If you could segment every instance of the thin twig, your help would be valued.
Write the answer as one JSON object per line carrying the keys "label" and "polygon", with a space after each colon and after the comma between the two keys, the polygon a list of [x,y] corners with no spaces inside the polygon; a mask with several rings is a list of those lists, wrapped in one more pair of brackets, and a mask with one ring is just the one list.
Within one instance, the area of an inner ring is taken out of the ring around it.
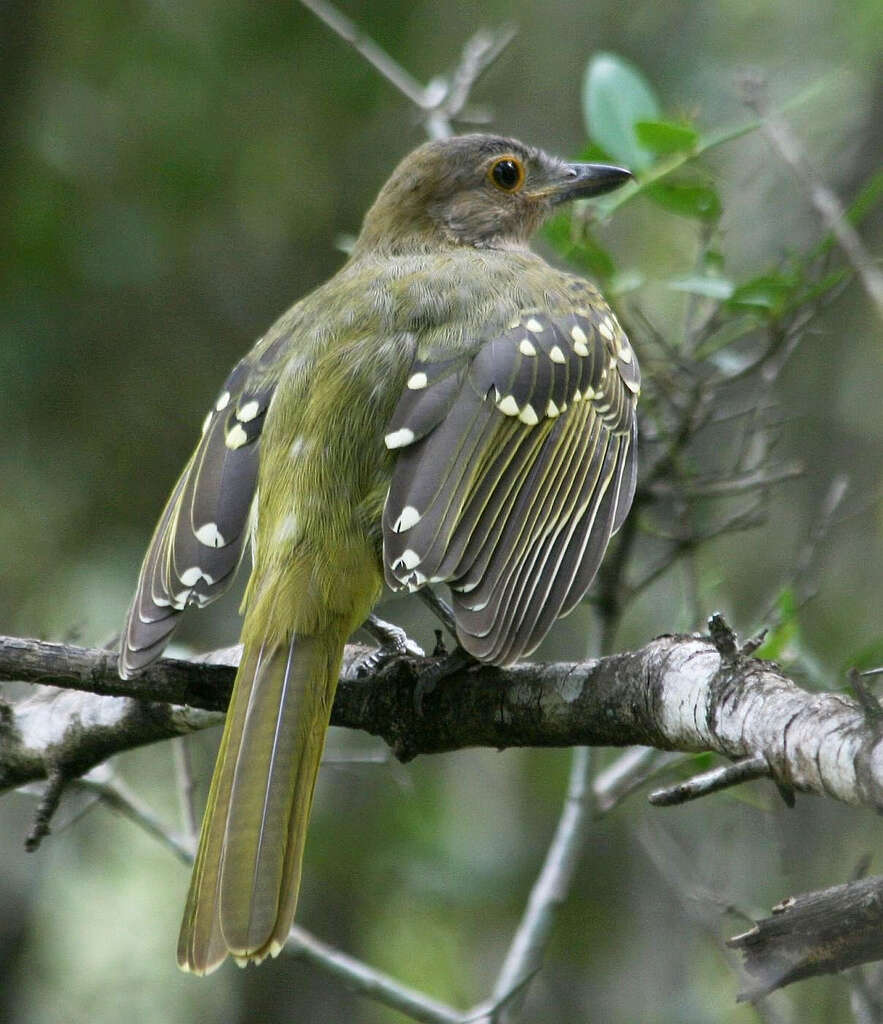
{"label": "thin twig", "polygon": [[780,585],[757,620],[761,624],[768,626],[780,622],[781,616],[778,612],[779,596],[786,585],[795,593],[795,611],[804,606],[811,597],[813,592],[806,586],[806,580],[814,568],[824,549],[824,542],[835,523],[835,518],[849,491],[849,477],[845,474],[837,474],[833,479],[822,501],[806,541],[801,548],[794,563],[794,568],[786,584]]}
{"label": "thin twig", "polygon": [[883,275],[865,248],[860,236],[847,218],[840,200],[815,171],[803,147],[783,114],[772,109],[767,100],[763,83],[755,77],[746,77],[743,83],[746,105],[755,111],[761,119],[761,130],[781,157],[805,187],[810,201],[824,224],[834,237],[862,284],[878,315],[883,320]]}
{"label": "thin twig", "polygon": [[682,497],[722,497],[736,495],[767,487],[802,476],[806,471],[802,463],[795,461],[776,467],[760,468],[755,470],[725,477],[696,478],[682,483],[668,480],[658,480],[647,489],[655,496],[668,496],[676,493]]}
{"label": "thin twig", "polygon": [[71,784],[97,795],[106,805],[124,815],[149,834],[161,842],[186,864],[191,864],[194,856],[194,843],[179,836],[165,826],[146,803],[116,776],[107,781],[99,781],[85,777],[71,782]]}
{"label": "thin twig", "polygon": [[512,26],[504,26],[497,30],[479,30],[465,44],[459,64],[450,76],[437,76],[425,87],[396,61],[375,41],[327,0],[300,0],[301,3],[351,46],[418,109],[429,138],[445,138],[454,134],[452,120],[465,117],[465,108],[472,90],[481,76],[498,58],[514,37],[516,29]]}
{"label": "thin twig", "polygon": [[658,806],[672,806],[681,804],[757,778],[770,776],[770,770],[764,758],[754,757],[741,760],[731,765],[722,766],[706,772],[698,774],[676,785],[656,790],[649,795],[649,803]]}
{"label": "thin twig", "polygon": [[298,926],[293,926],[284,948],[286,952],[315,965],[344,983],[347,987],[361,995],[367,996],[425,1024],[462,1024],[465,1016],[462,1012],[435,1000],[325,943]]}
{"label": "thin twig", "polygon": [[542,869],[532,889],[523,918],[513,938],[493,990],[493,1000],[504,1000],[530,974],[541,964],[545,948],[557,917],[557,912],[564,901],[583,845],[581,841],[591,799],[589,776],[591,768],[591,754],[589,748],[578,748],[574,751],[564,808],[554,836],[548,848]]}
{"label": "thin twig", "polygon": [[497,59],[516,35],[515,27],[506,25],[497,30],[480,30],[473,35],[464,46],[459,64],[448,79],[442,78],[435,79],[431,85],[439,88],[440,98],[426,121],[426,130],[432,138],[449,137],[453,132],[451,121],[465,118],[464,110],[472,90],[481,76]]}
{"label": "thin twig", "polygon": [[[462,1024],[464,1017],[462,1012],[430,998],[320,940],[301,927],[293,926],[285,946],[286,952],[312,963],[339,980],[352,990],[393,1008],[424,1024]],[[194,845],[184,841],[163,826],[148,806],[118,778],[100,782],[83,778],[70,783],[95,794],[110,807],[118,811],[174,852],[177,857],[187,865],[193,865]]]}
{"label": "thin twig", "polygon": [[621,754],[606,768],[597,774],[592,785],[594,810],[596,817],[602,816],[610,811],[657,773],[683,758],[680,754],[660,751],[650,747],[634,747]]}
{"label": "thin twig", "polygon": [[[721,915],[729,914],[754,924],[751,915],[696,878],[694,867],[689,874],[686,866],[691,863],[679,848],[669,833],[659,825],[645,821],[634,831],[638,843],[680,902],[685,912],[707,935],[712,945],[735,971],[737,963],[727,949],[722,947],[719,925]],[[764,999],[752,1004],[759,1020],[773,1024],[784,1024],[791,1021],[793,1016],[789,1001],[779,997],[779,1006],[774,1006]]]}
{"label": "thin twig", "polygon": [[176,737],[172,742],[180,810],[185,830],[194,841],[199,832],[199,819],[194,800],[194,783],[190,755],[190,748],[184,737]]}
{"label": "thin twig", "polygon": [[353,22],[326,0],[299,0],[303,5],[317,16],[330,28],[350,45],[373,66],[378,73],[396,88],[412,103],[422,110],[429,108],[426,90],[417,80]]}

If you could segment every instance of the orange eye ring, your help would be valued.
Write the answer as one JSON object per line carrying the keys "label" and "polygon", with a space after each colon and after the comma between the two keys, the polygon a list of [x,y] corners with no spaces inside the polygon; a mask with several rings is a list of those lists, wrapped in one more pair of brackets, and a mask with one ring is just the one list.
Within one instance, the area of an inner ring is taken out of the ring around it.
{"label": "orange eye ring", "polygon": [[494,161],[488,172],[488,178],[495,187],[505,192],[514,193],[523,185],[525,177],[525,170],[521,161],[516,156],[508,155]]}

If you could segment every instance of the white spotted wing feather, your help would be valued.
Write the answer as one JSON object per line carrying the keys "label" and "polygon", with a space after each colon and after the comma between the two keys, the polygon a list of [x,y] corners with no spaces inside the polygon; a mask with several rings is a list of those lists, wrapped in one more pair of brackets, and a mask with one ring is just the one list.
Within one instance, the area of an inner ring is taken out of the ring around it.
{"label": "white spotted wing feather", "polygon": [[641,381],[634,353],[611,313],[601,308],[552,317],[539,312],[524,315],[505,332],[482,343],[470,364],[414,364],[407,388],[389,425],[385,443],[398,454],[383,519],[385,575],[390,587],[414,589],[440,580],[450,583],[460,643],[478,659],[506,665],[536,647],[557,617],[567,613],[582,598],[597,570],[612,534],[621,525],[633,499],[636,475],[636,401]]}
{"label": "white spotted wing feather", "polygon": [[259,441],[273,386],[244,360],[232,371],[204,423],[202,438],[177,483],[159,521],[144,560],[122,640],[119,663],[120,673],[125,679],[160,656],[187,605],[204,606],[219,597],[230,585],[243,555],[248,534],[249,518],[257,481]]}

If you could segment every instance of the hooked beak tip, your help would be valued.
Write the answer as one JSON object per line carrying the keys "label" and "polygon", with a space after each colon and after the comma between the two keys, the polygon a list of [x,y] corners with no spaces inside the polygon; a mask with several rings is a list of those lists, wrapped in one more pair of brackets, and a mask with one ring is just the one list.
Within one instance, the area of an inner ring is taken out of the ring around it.
{"label": "hooked beak tip", "polygon": [[555,190],[554,199],[556,203],[581,198],[587,198],[604,194],[618,188],[633,178],[632,173],[627,169],[613,165],[588,163],[576,163],[568,165],[568,175]]}

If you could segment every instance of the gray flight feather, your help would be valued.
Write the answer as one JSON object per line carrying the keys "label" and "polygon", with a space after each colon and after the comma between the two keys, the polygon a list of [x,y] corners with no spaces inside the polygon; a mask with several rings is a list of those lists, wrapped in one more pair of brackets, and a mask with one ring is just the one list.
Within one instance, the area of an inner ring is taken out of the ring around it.
{"label": "gray flight feather", "polygon": [[442,580],[451,585],[459,638],[464,647],[481,660],[506,665],[537,646],[555,619],[573,608],[591,583],[613,532],[621,525],[633,499],[636,476],[636,403],[640,379],[635,355],[614,317],[603,306],[555,316],[539,311],[524,311],[507,330],[481,343],[466,370],[454,360],[446,364],[416,363],[388,429],[395,434],[396,461],[383,515],[385,581],[394,589],[413,589]]}

